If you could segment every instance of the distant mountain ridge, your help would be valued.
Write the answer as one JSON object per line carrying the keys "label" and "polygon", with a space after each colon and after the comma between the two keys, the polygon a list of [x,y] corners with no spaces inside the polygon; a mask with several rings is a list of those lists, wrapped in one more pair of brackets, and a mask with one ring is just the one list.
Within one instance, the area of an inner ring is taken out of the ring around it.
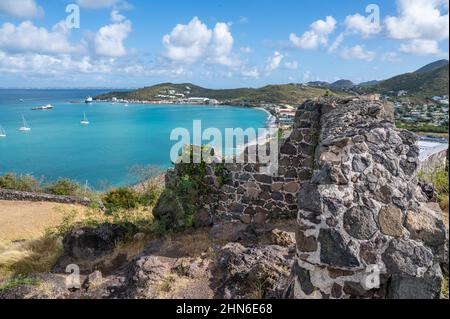
{"label": "distant mountain ridge", "polygon": [[361,93],[378,93],[393,96],[391,95],[396,95],[401,91],[405,91],[405,97],[410,98],[412,101],[420,103],[434,96],[441,96],[449,94],[449,61],[445,60],[441,60],[429,64],[412,73],[405,73],[377,83],[374,85],[363,87],[359,87]]}
{"label": "distant mountain ridge", "polygon": [[208,89],[189,83],[176,84],[170,83],[164,83],[128,92],[113,92],[97,96],[96,99],[110,99],[114,97],[131,100],[147,101],[157,100],[159,95],[163,95],[173,91],[179,94],[183,94],[187,97],[201,97],[213,99],[229,103],[247,104],[251,105],[261,103],[279,103],[300,104],[306,100],[320,97],[332,92],[339,95],[354,94],[367,94],[376,93],[396,97],[400,91],[406,91],[405,96],[413,101],[420,103],[434,96],[449,95],[449,60],[439,60],[425,66],[414,72],[402,74],[386,80],[366,82],[356,85],[350,80],[341,80],[331,83],[321,81],[309,82],[305,85],[299,84],[269,85],[259,88],[215,89]]}
{"label": "distant mountain ridge", "polygon": [[433,71],[439,69],[443,67],[448,67],[449,63],[449,61],[445,59],[443,59],[429,64],[425,66],[414,72],[415,73],[423,73]]}
{"label": "distant mountain ridge", "polygon": [[246,103],[250,104],[255,103],[282,103],[297,104],[302,103],[307,100],[323,96],[327,93],[327,89],[306,86],[301,84],[269,85],[261,88],[248,88],[226,89],[219,90],[204,88],[190,83],[174,84],[169,82],[128,92],[113,92],[97,96],[96,99],[110,99],[114,97],[131,100],[157,100],[159,95],[167,94],[167,92],[175,92],[175,94],[183,94],[187,97],[201,97],[234,103]]}

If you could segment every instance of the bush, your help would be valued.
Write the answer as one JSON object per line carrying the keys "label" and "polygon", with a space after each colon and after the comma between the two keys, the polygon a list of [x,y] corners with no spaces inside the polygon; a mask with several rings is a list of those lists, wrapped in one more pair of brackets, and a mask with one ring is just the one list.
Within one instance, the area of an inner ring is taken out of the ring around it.
{"label": "bush", "polygon": [[139,196],[139,201],[141,205],[149,207],[154,206],[155,206],[162,192],[162,190],[158,188],[155,188],[151,189],[147,189],[140,193]]}
{"label": "bush", "polygon": [[23,191],[34,192],[40,190],[40,182],[31,175],[17,175],[13,173],[8,173],[3,176],[0,176],[0,188],[10,189],[19,191]]}
{"label": "bush", "polygon": [[120,188],[109,191],[103,198],[103,202],[106,208],[110,212],[115,212],[122,209],[128,210],[133,209],[138,207],[140,203],[140,197],[138,192],[131,188]]}
{"label": "bush", "polygon": [[68,196],[76,196],[81,195],[83,191],[80,185],[77,183],[69,179],[63,178],[65,179],[60,179],[56,182],[52,184],[49,185],[46,190],[50,193],[55,195]]}

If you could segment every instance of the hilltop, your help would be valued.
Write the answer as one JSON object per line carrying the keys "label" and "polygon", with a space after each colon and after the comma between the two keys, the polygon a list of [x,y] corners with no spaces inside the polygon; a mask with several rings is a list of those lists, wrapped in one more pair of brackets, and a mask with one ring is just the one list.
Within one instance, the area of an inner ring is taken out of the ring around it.
{"label": "hilltop", "polygon": [[404,97],[408,98],[412,101],[417,103],[424,102],[434,96],[439,96],[448,95],[449,91],[449,62],[446,60],[440,60],[425,66],[414,72],[402,74],[386,80],[377,83],[373,85],[365,86],[360,86],[354,89],[362,93],[379,93],[391,96],[397,96],[400,91],[405,91]]}
{"label": "hilltop", "polygon": [[309,99],[321,97],[327,94],[327,89],[307,86],[300,84],[270,85],[259,88],[216,89],[209,89],[198,86],[191,83],[175,84],[169,82],[128,92],[113,92],[95,97],[100,100],[115,98],[142,101],[152,101],[160,99],[160,96],[170,92],[173,94],[182,94],[186,97],[201,97],[218,100],[227,103],[249,104],[258,103],[280,103],[299,104]]}

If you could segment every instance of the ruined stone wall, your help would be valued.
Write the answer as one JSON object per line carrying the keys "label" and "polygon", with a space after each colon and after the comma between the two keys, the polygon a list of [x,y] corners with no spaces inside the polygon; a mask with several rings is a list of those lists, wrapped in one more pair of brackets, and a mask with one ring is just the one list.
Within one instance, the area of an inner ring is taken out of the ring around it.
{"label": "ruined stone wall", "polygon": [[0,189],[0,200],[22,201],[43,202],[50,202],[68,204],[77,204],[85,206],[89,206],[91,203],[90,199],[77,197],[67,196],[60,196],[48,194],[36,193],[26,192],[4,189]]}
{"label": "ruined stone wall", "polygon": [[395,129],[393,107],[389,103],[350,98],[346,99],[325,99],[319,102],[301,106],[300,112],[309,112],[309,107],[319,112],[319,131],[316,139],[312,173],[309,179],[301,180],[298,202],[299,208],[297,222],[297,258],[293,268],[291,281],[285,297],[296,298],[439,298],[442,277],[440,263],[444,263],[443,248],[446,241],[445,228],[438,208],[419,202],[416,196],[417,186],[416,173],[419,166],[418,157],[419,153],[415,135],[407,131]]}
{"label": "ruined stone wall", "polygon": [[264,223],[270,220],[285,218],[296,218],[298,211],[298,196],[301,182],[310,179],[313,173],[314,153],[318,134],[320,115],[318,110],[313,102],[303,104],[298,110],[292,134],[287,139],[280,142],[278,153],[278,159],[279,163],[278,174],[272,175],[262,173],[264,165],[257,163],[233,164],[225,164],[223,173],[226,177],[226,183],[222,185],[216,173],[218,164],[211,164],[206,167],[207,175],[204,182],[212,188],[210,193],[204,200],[204,207],[214,219],[240,220],[245,223]]}

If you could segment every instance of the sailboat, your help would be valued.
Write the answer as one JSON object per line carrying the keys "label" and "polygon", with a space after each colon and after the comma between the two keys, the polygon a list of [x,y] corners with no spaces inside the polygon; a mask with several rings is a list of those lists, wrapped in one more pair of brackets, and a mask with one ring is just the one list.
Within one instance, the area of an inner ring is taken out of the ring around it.
{"label": "sailboat", "polygon": [[22,116],[22,120],[23,124],[22,127],[19,128],[19,131],[26,132],[31,131],[31,129],[32,128],[28,127],[28,125],[23,115]]}
{"label": "sailboat", "polygon": [[85,113],[83,113],[84,116],[82,121],[80,121],[80,124],[85,125],[89,125],[90,123],[87,118]]}
{"label": "sailboat", "polygon": [[1,125],[0,127],[0,138],[3,138],[7,136],[5,131]]}

